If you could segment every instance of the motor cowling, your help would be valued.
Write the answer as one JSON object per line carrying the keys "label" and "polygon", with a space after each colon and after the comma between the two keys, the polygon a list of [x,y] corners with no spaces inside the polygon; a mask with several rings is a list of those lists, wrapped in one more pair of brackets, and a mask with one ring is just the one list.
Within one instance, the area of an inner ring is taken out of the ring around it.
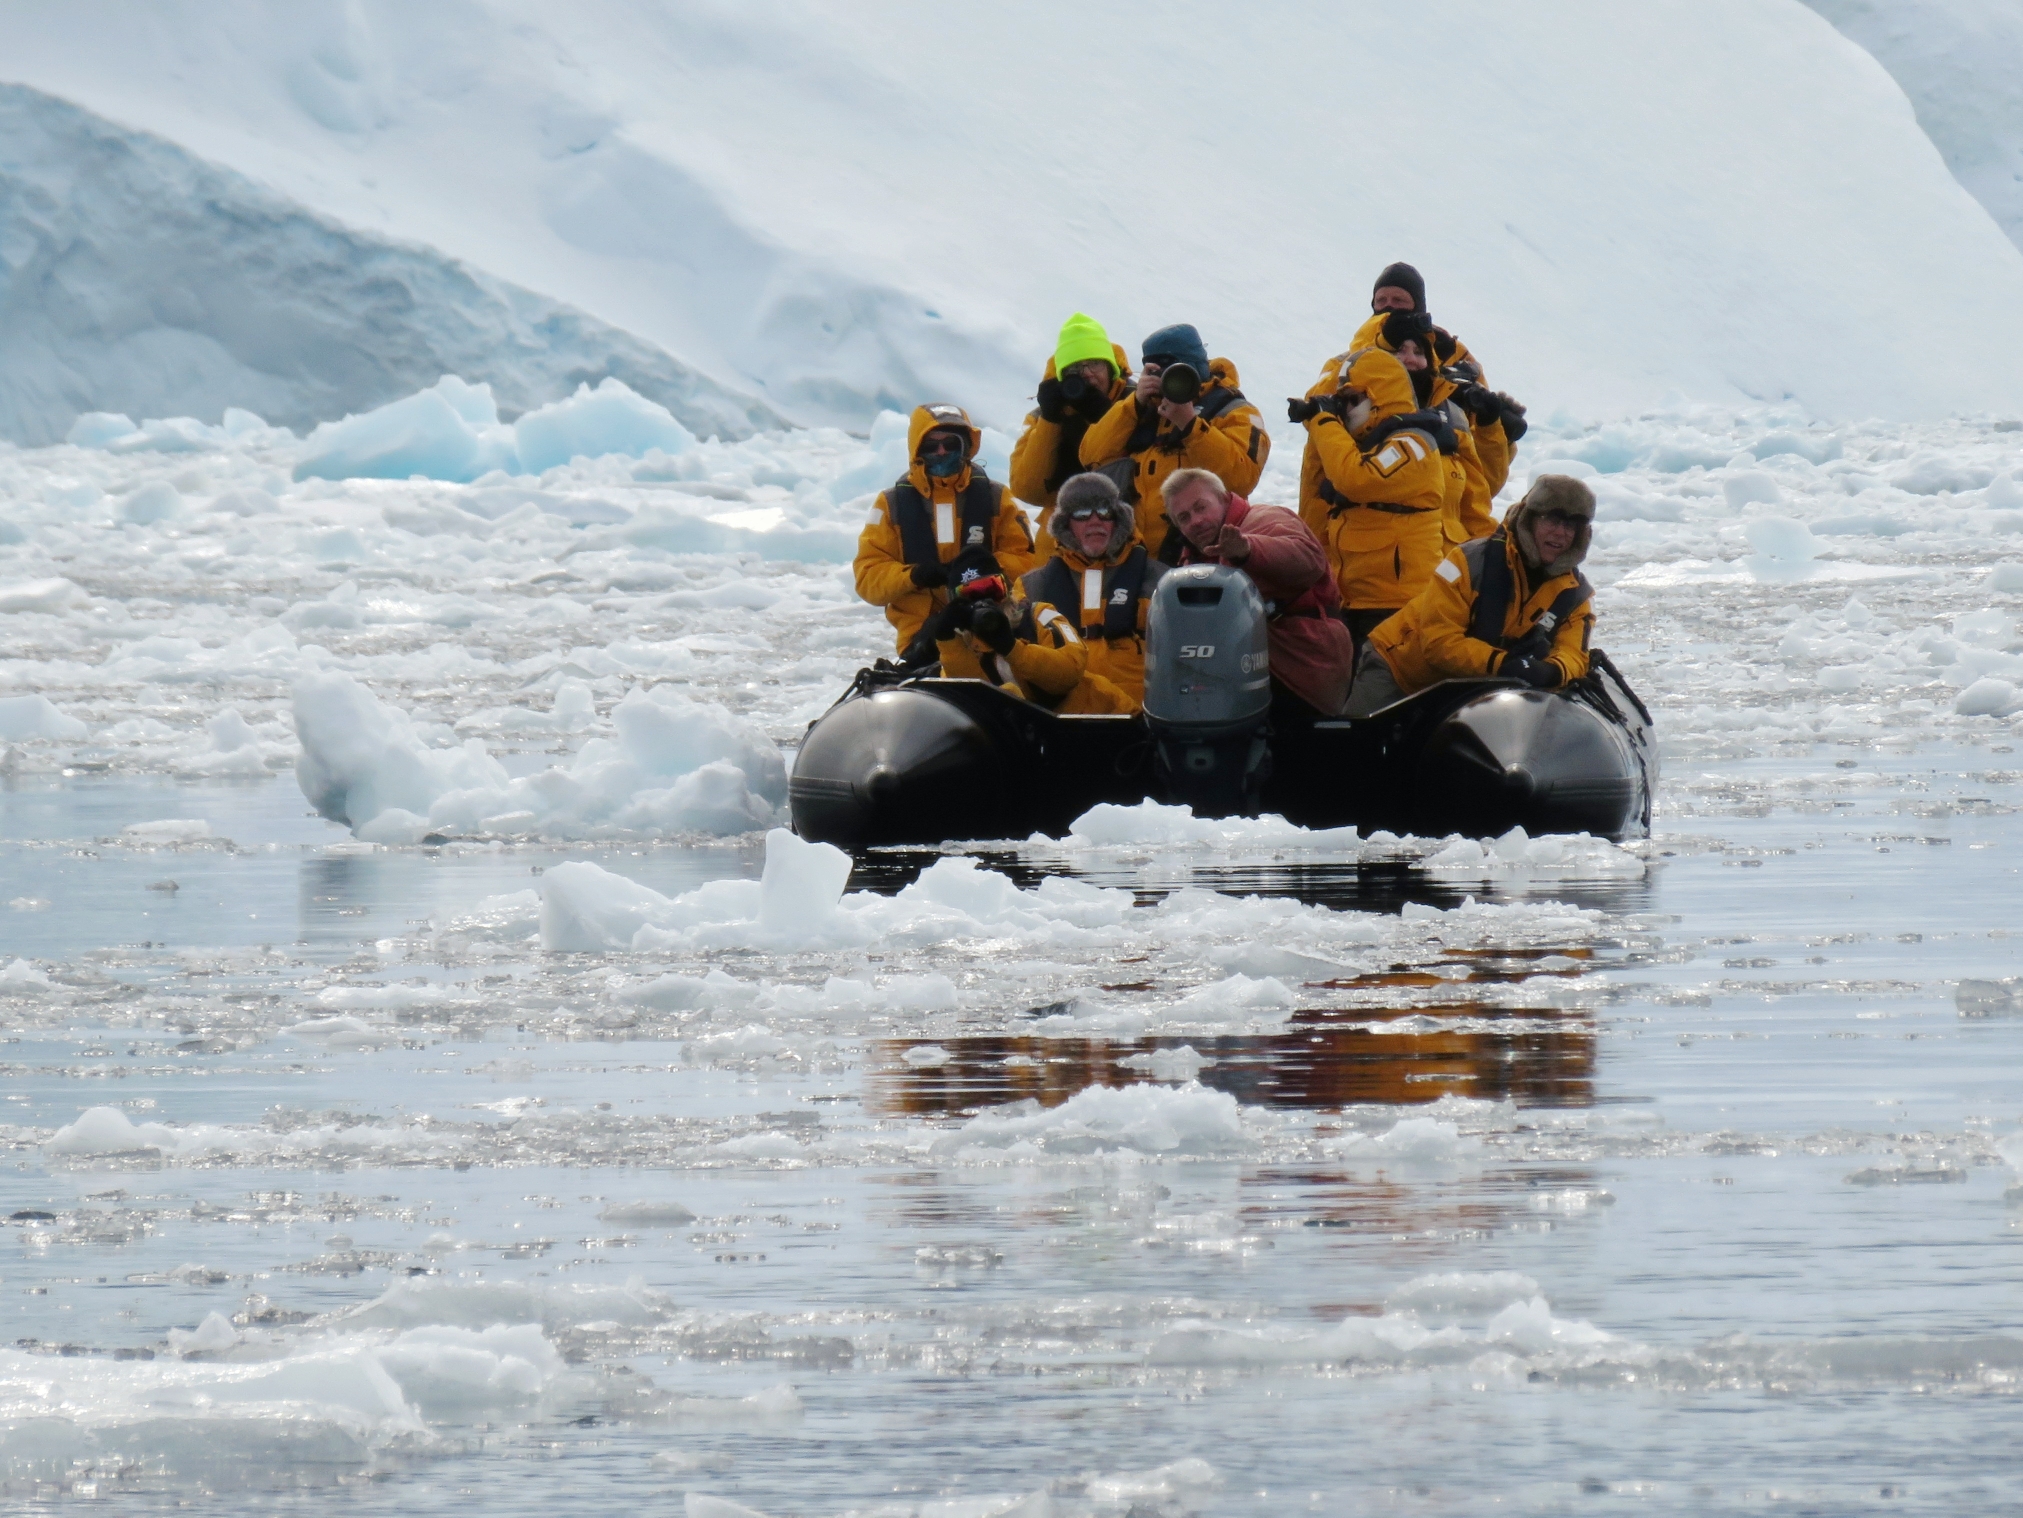
{"label": "motor cowling", "polygon": [[1267,615],[1264,600],[1247,574],[1226,565],[1195,565],[1172,570],[1157,583],[1148,612],[1144,714],[1155,741],[1157,775],[1166,799],[1190,805],[1198,815],[1214,816],[1253,811],[1270,763],[1266,727],[1271,700]]}

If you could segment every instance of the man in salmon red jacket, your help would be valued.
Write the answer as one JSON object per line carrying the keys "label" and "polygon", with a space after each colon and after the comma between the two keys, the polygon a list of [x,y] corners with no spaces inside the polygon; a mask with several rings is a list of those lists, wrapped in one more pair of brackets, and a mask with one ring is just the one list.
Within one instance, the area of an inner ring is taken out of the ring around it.
{"label": "man in salmon red jacket", "polygon": [[1296,513],[1282,508],[1254,504],[1228,490],[1216,475],[1201,469],[1180,469],[1166,476],[1161,487],[1166,512],[1186,541],[1181,563],[1222,563],[1245,570],[1267,602],[1273,721],[1281,725],[1337,716],[1347,695],[1352,665],[1352,642],[1338,614],[1342,604],[1325,548]]}

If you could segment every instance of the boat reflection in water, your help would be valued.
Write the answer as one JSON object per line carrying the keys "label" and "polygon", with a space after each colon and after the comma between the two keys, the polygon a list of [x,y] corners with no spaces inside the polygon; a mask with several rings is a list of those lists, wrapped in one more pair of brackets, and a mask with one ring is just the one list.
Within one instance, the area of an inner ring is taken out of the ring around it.
{"label": "boat reflection in water", "polygon": [[[1401,1009],[1327,1009],[1297,1013],[1282,1031],[1259,1035],[1155,1037],[1135,1041],[998,1036],[939,1039],[946,1062],[921,1068],[908,1063],[905,1051],[928,1040],[884,1040],[873,1043],[868,1106],[880,1116],[967,1116],[982,1108],[1027,1099],[1055,1107],[1090,1085],[1119,1086],[1160,1079],[1157,1068],[1125,1061],[1158,1050],[1191,1047],[1208,1062],[1195,1077],[1205,1086],[1227,1092],[1245,1105],[1325,1111],[1362,1104],[1409,1105],[1429,1103],[1447,1095],[1516,1102],[1519,1106],[1580,1107],[1595,1101],[1596,1031],[1590,1015],[1544,1009],[1513,1010],[1453,1001]],[[1370,1024],[1412,1020],[1406,1030],[1373,1032]],[[1442,1018],[1465,1020],[1465,1026],[1438,1027]]]}

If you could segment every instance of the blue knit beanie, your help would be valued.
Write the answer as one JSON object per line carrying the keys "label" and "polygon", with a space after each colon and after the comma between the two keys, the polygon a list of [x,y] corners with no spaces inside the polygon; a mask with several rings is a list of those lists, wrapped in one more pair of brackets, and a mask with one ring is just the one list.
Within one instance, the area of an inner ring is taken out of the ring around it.
{"label": "blue knit beanie", "polygon": [[1182,322],[1159,329],[1144,340],[1141,350],[1143,361],[1166,361],[1184,363],[1192,366],[1205,384],[1209,377],[1210,360],[1196,327]]}

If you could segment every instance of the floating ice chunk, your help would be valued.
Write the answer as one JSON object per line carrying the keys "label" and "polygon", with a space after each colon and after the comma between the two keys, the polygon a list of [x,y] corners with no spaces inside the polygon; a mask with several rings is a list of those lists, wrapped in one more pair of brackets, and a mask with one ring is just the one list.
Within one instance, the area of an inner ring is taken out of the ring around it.
{"label": "floating ice chunk", "polygon": [[768,1518],[768,1515],[758,1510],[730,1500],[703,1493],[691,1491],[684,1494],[684,1518]]}
{"label": "floating ice chunk", "polygon": [[375,1029],[361,1019],[351,1015],[340,1014],[309,1019],[287,1026],[282,1030],[285,1034],[334,1049],[374,1047],[395,1041],[392,1035]]}
{"label": "floating ice chunk", "polygon": [[[1753,504],[1781,504],[1784,496],[1774,476],[1764,471],[1740,470],[1729,473],[1722,483],[1723,494],[1730,509],[1736,511]],[[1753,530],[1751,536],[1752,546],[1757,546]],[[1783,519],[1761,519],[1774,522]],[[1765,551],[1759,545],[1758,552]]]}
{"label": "floating ice chunk", "polygon": [[227,1318],[215,1311],[211,1311],[195,1330],[169,1329],[167,1336],[171,1348],[180,1355],[219,1353],[232,1347],[238,1342],[239,1334]]}
{"label": "floating ice chunk", "polygon": [[597,1214],[600,1221],[621,1226],[678,1226],[694,1221],[696,1215],[687,1207],[675,1201],[642,1201],[609,1204]]}
{"label": "floating ice chunk", "polygon": [[209,742],[202,750],[182,756],[175,765],[179,774],[263,777],[270,773],[256,733],[236,707],[227,707],[208,720],[206,727]]}
{"label": "floating ice chunk", "polygon": [[64,714],[42,695],[0,697],[0,740],[15,741],[32,739],[79,740],[86,736],[88,729],[82,721]]}
{"label": "floating ice chunk", "polygon": [[159,1124],[136,1125],[119,1109],[107,1106],[88,1108],[71,1123],[60,1128],[42,1145],[45,1153],[82,1156],[133,1153],[152,1148],[176,1147],[173,1132]]}
{"label": "floating ice chunk", "polygon": [[56,577],[45,579],[0,585],[0,613],[58,613],[87,600],[86,592],[67,578]]}
{"label": "floating ice chunk", "polygon": [[737,1029],[708,1035],[694,1040],[690,1047],[695,1052],[708,1057],[761,1057],[784,1053],[792,1047],[787,1041],[774,1034],[770,1028],[760,1024],[749,1024]]}
{"label": "floating ice chunk", "polygon": [[848,854],[830,844],[804,841],[787,829],[774,829],[767,834],[765,863],[762,877],[759,916],[760,927],[771,934],[819,935],[834,921],[853,864]]}
{"label": "floating ice chunk", "polygon": [[1279,1021],[1297,1005],[1296,998],[1282,982],[1271,976],[1256,980],[1239,972],[1222,980],[1201,985],[1164,1010],[1163,1016],[1170,1020],[1184,1022],[1248,1021],[1261,1013],[1267,1021]]}
{"label": "floating ice chunk", "polygon": [[1433,1162],[1455,1160],[1481,1148],[1479,1140],[1461,1134],[1456,1124],[1439,1119],[1420,1117],[1409,1117],[1400,1120],[1386,1132],[1375,1135],[1352,1133],[1325,1140],[1321,1147],[1329,1153],[1346,1157],[1363,1157],[1412,1162]]}
{"label": "floating ice chunk", "polygon": [[394,806],[421,816],[443,792],[475,785],[503,789],[509,778],[475,739],[456,749],[436,750],[426,745],[405,713],[382,706],[358,681],[339,673],[309,674],[297,682],[294,699],[296,726],[303,747],[295,769],[304,796],[325,818],[356,827]]}
{"label": "floating ice chunk", "polygon": [[1532,1354],[1559,1348],[1584,1348],[1612,1342],[1616,1337],[1584,1321],[1561,1319],[1554,1316],[1543,1297],[1533,1297],[1526,1301],[1511,1303],[1492,1318],[1486,1330],[1486,1338],[1492,1343],[1507,1344]]}
{"label": "floating ice chunk", "polygon": [[1953,706],[1955,713],[1962,716],[2005,716],[2019,706],[2017,686],[2009,681],[1987,675],[1974,681],[1961,691],[1955,699]]}
{"label": "floating ice chunk", "polygon": [[489,384],[470,385],[455,376],[443,376],[435,386],[376,409],[315,427],[293,472],[295,479],[408,478],[414,475],[465,483],[496,469],[519,472],[513,432],[500,424]]}
{"label": "floating ice chunk", "polygon": [[939,1136],[932,1145],[934,1154],[958,1157],[1078,1156],[1124,1152],[1169,1155],[1206,1155],[1236,1153],[1251,1144],[1234,1097],[1191,1083],[1178,1087],[1139,1085],[1117,1088],[1089,1086],[1058,1107],[1047,1110],[1031,1099],[981,1111],[957,1132]]}
{"label": "floating ice chunk", "polygon": [[539,932],[544,950],[574,952],[629,948],[640,929],[664,915],[673,902],[659,893],[586,861],[569,861],[549,869],[542,878]]}
{"label": "floating ice chunk", "polygon": [[465,1278],[427,1277],[398,1280],[373,1301],[337,1312],[321,1320],[324,1326],[345,1331],[373,1328],[409,1328],[448,1324],[478,1329],[497,1324],[538,1324],[551,1333],[598,1321],[639,1329],[669,1320],[673,1313],[671,1303],[636,1277],[623,1284],[558,1284],[538,1280],[488,1281]]}
{"label": "floating ice chunk", "polygon": [[695,437],[662,406],[637,394],[617,378],[606,377],[594,389],[582,382],[573,396],[522,415],[513,427],[521,472],[537,474],[578,457],[597,457],[616,454],[638,458],[656,449],[667,455],[677,455],[695,445]]}
{"label": "floating ice chunk", "polygon": [[1135,1053],[1117,1061],[1120,1066],[1143,1071],[1158,1080],[1193,1081],[1201,1069],[1213,1063],[1188,1044],[1174,1048],[1161,1048]]}
{"label": "floating ice chunk", "polygon": [[1354,827],[1312,830],[1292,824],[1273,814],[1255,818],[1206,819],[1194,817],[1191,807],[1146,801],[1131,806],[1101,802],[1073,822],[1066,843],[1086,847],[1152,846],[1181,844],[1233,847],[1252,846],[1291,846],[1316,849],[1354,849],[1360,838]]}
{"label": "floating ice chunk", "polygon": [[946,1048],[937,1044],[922,1044],[908,1047],[901,1056],[905,1063],[915,1068],[939,1068],[948,1064],[952,1057]]}
{"label": "floating ice chunk", "polygon": [[181,845],[207,840],[215,836],[207,819],[163,819],[129,825],[122,829],[122,840],[138,846],[151,847]]}
{"label": "floating ice chunk", "polygon": [[137,431],[136,425],[128,415],[118,413],[88,412],[78,416],[66,433],[64,442],[81,448],[102,449],[115,440],[129,435]]}
{"label": "floating ice chunk", "polygon": [[781,1384],[742,1398],[678,1397],[668,1400],[659,1410],[661,1417],[669,1421],[736,1428],[795,1422],[805,1415],[804,1403],[791,1385]]}
{"label": "floating ice chunk", "polygon": [[760,988],[740,981],[718,968],[713,968],[701,978],[670,973],[618,993],[621,1001],[668,1011],[684,1011],[714,1007],[748,1005],[759,997]]}
{"label": "floating ice chunk", "polygon": [[448,1325],[424,1325],[404,1332],[374,1353],[380,1364],[399,1385],[405,1398],[429,1419],[466,1419],[497,1409],[523,1405],[537,1399],[550,1381],[564,1372],[564,1361],[537,1324],[492,1324],[480,1329]]}
{"label": "floating ice chunk", "polygon": [[1991,592],[2008,593],[2023,592],[2023,564],[2015,561],[2002,561],[1990,567],[1985,581],[1986,587]]}
{"label": "floating ice chunk", "polygon": [[1777,581],[1804,578],[1810,571],[1812,561],[1818,556],[1819,546],[1809,527],[1803,522],[1783,517],[1764,517],[1749,521],[1745,534],[1753,552],[1747,562],[1748,571],[1759,581]]}
{"label": "floating ice chunk", "polygon": [[15,958],[0,969],[0,992],[10,992],[35,991],[49,988],[52,984],[49,976],[37,966],[24,958]]}
{"label": "floating ice chunk", "polygon": [[1208,1490],[1221,1484],[1221,1479],[1207,1460],[1197,1457],[1188,1457],[1150,1470],[1130,1471],[1096,1477],[1087,1486],[1087,1495],[1097,1502],[1123,1505],[1140,1503],[1157,1504],[1166,1499],[1180,1498]]}
{"label": "floating ice chunk", "polygon": [[1387,1296],[1386,1309],[1393,1312],[1414,1312],[1424,1315],[1466,1316],[1492,1313],[1517,1302],[1526,1302],[1541,1295],[1537,1280],[1517,1272],[1499,1271],[1495,1272],[1447,1272],[1417,1276]]}
{"label": "floating ice chunk", "polygon": [[180,517],[185,511],[184,497],[169,482],[157,480],[142,486],[123,499],[118,509],[119,520],[136,525],[152,525]]}

